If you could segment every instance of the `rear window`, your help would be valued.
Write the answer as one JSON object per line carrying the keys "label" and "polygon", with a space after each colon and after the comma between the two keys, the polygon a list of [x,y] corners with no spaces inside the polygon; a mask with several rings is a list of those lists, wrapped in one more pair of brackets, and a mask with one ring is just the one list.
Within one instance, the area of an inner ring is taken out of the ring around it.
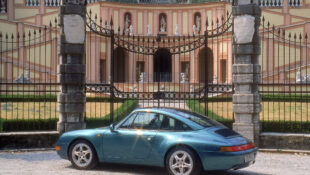
{"label": "rear window", "polygon": [[175,113],[196,123],[206,128],[206,127],[219,126],[223,126],[223,125],[202,115],[192,112],[186,111],[185,111],[175,111]]}

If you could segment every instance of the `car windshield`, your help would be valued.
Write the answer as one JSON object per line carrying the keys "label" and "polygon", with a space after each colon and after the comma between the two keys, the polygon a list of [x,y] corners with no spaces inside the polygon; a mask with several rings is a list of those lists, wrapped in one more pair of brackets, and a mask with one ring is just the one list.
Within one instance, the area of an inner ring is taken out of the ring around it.
{"label": "car windshield", "polygon": [[202,126],[203,127],[221,126],[223,126],[223,125],[202,115],[192,112],[186,111],[180,111],[176,110],[175,113],[194,122]]}

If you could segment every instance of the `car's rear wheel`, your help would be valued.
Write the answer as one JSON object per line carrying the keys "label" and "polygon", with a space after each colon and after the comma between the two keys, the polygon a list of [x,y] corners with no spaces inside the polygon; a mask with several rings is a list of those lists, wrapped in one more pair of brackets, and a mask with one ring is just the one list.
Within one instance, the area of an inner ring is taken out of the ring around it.
{"label": "car's rear wheel", "polygon": [[194,152],[187,148],[188,147],[179,146],[181,147],[177,147],[171,150],[167,156],[166,161],[166,167],[170,175],[198,175],[201,171],[201,165],[197,156],[195,156]]}
{"label": "car's rear wheel", "polygon": [[70,155],[70,160],[73,166],[79,169],[90,169],[97,165],[97,156],[95,151],[92,145],[88,142],[84,140],[77,140],[71,145],[69,151]]}

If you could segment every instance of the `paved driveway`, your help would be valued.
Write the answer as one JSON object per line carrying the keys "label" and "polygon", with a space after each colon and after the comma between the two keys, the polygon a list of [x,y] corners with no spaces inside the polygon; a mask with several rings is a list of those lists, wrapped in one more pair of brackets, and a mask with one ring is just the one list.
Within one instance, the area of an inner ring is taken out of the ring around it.
{"label": "paved driveway", "polygon": [[[46,151],[44,152],[34,152],[12,153],[4,152],[0,153],[0,175],[9,175],[13,174],[20,175],[57,175],[61,174],[84,175],[95,175],[99,174],[106,175],[167,175],[164,169],[154,167],[132,166],[127,165],[105,164],[101,164],[93,170],[89,171],[82,171],[74,169],[69,161],[60,159],[54,151]],[[201,175],[272,175],[310,175],[310,155],[300,154],[288,154],[266,153],[259,152],[256,163],[250,167],[238,171],[216,172],[205,172]]]}

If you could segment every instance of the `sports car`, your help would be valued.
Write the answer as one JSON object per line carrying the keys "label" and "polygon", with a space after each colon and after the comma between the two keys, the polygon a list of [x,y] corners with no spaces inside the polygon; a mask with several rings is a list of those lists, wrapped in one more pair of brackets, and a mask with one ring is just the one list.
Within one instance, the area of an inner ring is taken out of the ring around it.
{"label": "sports car", "polygon": [[203,170],[221,170],[238,169],[246,167],[254,163],[257,152],[257,149],[254,144],[239,134],[219,123],[205,116],[190,111],[168,108],[145,108],[143,109],[136,109],[121,121],[116,124],[112,124],[108,127],[72,131],[64,133],[59,139],[56,145],[57,152],[60,157],[70,160],[73,166],[79,169],[90,169],[97,165],[98,162],[102,162],[157,166],[166,168],[169,174],[174,175],[197,175]]}

